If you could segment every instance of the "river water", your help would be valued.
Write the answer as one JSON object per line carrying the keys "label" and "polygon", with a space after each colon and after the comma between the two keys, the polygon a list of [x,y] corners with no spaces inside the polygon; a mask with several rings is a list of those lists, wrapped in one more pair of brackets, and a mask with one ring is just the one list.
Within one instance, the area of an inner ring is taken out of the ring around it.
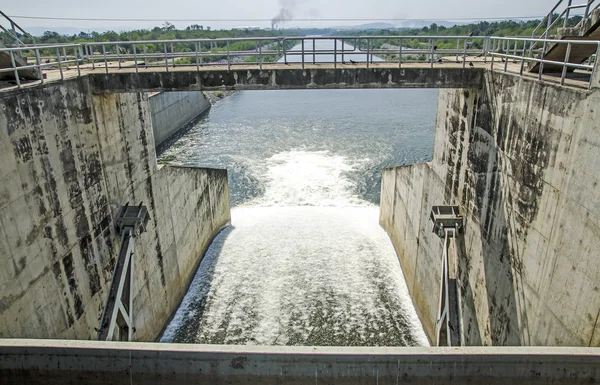
{"label": "river water", "polygon": [[161,341],[218,344],[371,346],[422,346],[428,343],[409,297],[401,269],[389,238],[378,224],[381,168],[426,161],[432,157],[437,92],[433,90],[304,90],[300,91],[240,91],[215,105],[208,114],[160,156],[160,161],[229,169],[232,224],[216,238],[204,258],[185,298],[162,336]]}

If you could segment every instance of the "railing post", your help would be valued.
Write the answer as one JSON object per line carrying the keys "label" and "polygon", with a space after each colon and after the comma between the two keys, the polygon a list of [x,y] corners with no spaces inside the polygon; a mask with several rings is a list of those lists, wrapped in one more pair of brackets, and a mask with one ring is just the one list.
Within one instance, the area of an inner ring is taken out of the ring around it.
{"label": "railing post", "polygon": [[173,68],[175,68],[175,52],[173,43],[170,43],[171,52],[172,64]]}
{"label": "railing post", "polygon": [[490,49],[490,37],[486,37],[484,40],[484,63],[487,63],[487,59],[488,53]]}
{"label": "railing post", "polygon": [[526,49],[527,41],[523,41],[523,49],[521,61],[520,69],[520,73],[521,77],[523,75],[525,60],[526,53]]}
{"label": "railing post", "polygon": [[430,47],[431,51],[430,60],[430,68],[433,68],[434,56],[434,45],[435,39],[430,39]]}
{"label": "railing post", "polygon": [[370,41],[371,43],[370,39],[367,38],[367,55],[366,53],[367,65],[366,63],[367,69],[371,68],[369,66],[369,59],[370,45]]}
{"label": "railing post", "polygon": [[344,39],[341,39],[342,53],[341,52],[342,57],[341,60],[342,58],[342,63],[345,63],[344,53],[345,51],[344,43]]}
{"label": "railing post", "polygon": [[163,43],[164,51],[165,62],[165,66],[166,72],[169,72],[168,67],[168,63],[167,48],[167,44],[165,43]]}
{"label": "railing post", "polygon": [[259,46],[259,68],[261,72],[262,70],[262,65],[263,61],[262,54],[262,46],[263,45]]}
{"label": "railing post", "polygon": [[203,62],[202,51],[202,41],[199,41],[198,44],[198,55],[200,63],[200,65],[201,67]]}
{"label": "railing post", "polygon": [[18,89],[19,88],[21,88],[21,85],[15,59],[14,56],[14,52],[13,50],[9,50],[10,54],[12,68],[14,69],[14,74]]}
{"label": "railing post", "polygon": [[42,85],[44,82],[42,67],[42,65],[39,50],[37,47],[35,50],[36,59],[41,83]]}
{"label": "railing post", "polygon": [[460,42],[460,38],[458,39],[457,40],[456,54],[456,58],[455,60],[457,64],[459,61]]}
{"label": "railing post", "polygon": [[313,40],[313,65],[316,64],[316,40],[315,38],[311,39]]}
{"label": "railing post", "polygon": [[61,77],[61,80],[64,80],[64,76],[62,68],[62,64],[60,60],[60,53],[58,48],[56,48],[57,59],[60,73]]}
{"label": "railing post", "polygon": [[504,63],[504,72],[507,72],[508,60],[509,60],[508,56],[510,51],[510,41],[507,41],[505,52]]}
{"label": "railing post", "polygon": [[106,48],[104,44],[102,44],[102,48],[103,54],[105,65],[105,72],[108,73],[108,63],[106,53]]}
{"label": "railing post", "polygon": [[590,78],[589,89],[600,89],[600,44],[599,42],[596,52],[594,67],[593,67],[591,76]]}
{"label": "railing post", "polygon": [[538,80],[541,80],[542,78],[543,70],[545,55],[546,47],[547,43],[545,40],[544,43],[542,50],[541,59],[539,63],[538,72]]}
{"label": "railing post", "polygon": [[337,69],[337,39],[334,39],[334,70]]}
{"label": "railing post", "polygon": [[305,69],[305,41],[306,40],[302,39],[301,48],[302,52],[301,54],[302,60],[302,69]]}
{"label": "railing post", "polygon": [[87,51],[88,60],[90,60],[92,64],[92,68],[94,71],[95,67],[95,62],[93,52],[93,46],[89,45],[86,44],[85,47],[86,53]]}
{"label": "railing post", "polygon": [[282,41],[282,48],[284,59],[284,63],[288,64],[287,63],[287,54],[285,44],[286,46],[286,40],[285,37]]}
{"label": "railing post", "polygon": [[466,66],[467,47],[467,45],[468,39],[465,39],[464,45],[463,56],[463,60],[462,67],[465,68]]}
{"label": "railing post", "polygon": [[228,73],[231,69],[230,52],[230,44],[229,40],[226,41],[227,51],[227,57]]}
{"label": "railing post", "polygon": [[136,46],[135,44],[132,44],[132,49],[134,58],[134,62],[136,74],[138,74],[139,73],[137,57]]}
{"label": "railing post", "polygon": [[584,13],[583,20],[582,20],[584,24],[581,24],[585,26],[586,21],[588,18],[589,14],[589,10],[590,6],[592,3],[592,1],[588,1],[586,5]]}
{"label": "railing post", "polygon": [[568,21],[570,13],[570,8],[572,4],[572,0],[568,0],[568,3],[565,15],[565,19],[564,21],[563,28],[566,28],[567,26]]}
{"label": "railing post", "polygon": [[567,66],[566,64],[568,63],[571,51],[571,43],[567,43],[567,47],[562,71],[560,84],[563,86],[567,71]]}
{"label": "railing post", "polygon": [[74,46],[74,52],[76,65],[78,73],[78,77],[82,76],[81,75],[81,72],[79,62],[78,47],[76,46]]}
{"label": "railing post", "polygon": [[199,71],[199,55],[198,50],[199,52],[199,46],[198,42],[195,42],[195,46],[196,62],[196,70]]}
{"label": "railing post", "polygon": [[490,69],[492,72],[494,68],[495,56],[495,50],[496,42],[493,43],[494,47],[491,51],[491,64]]}
{"label": "railing post", "polygon": [[120,48],[118,44],[117,43],[116,47],[118,63],[118,68],[121,69],[121,59]]}
{"label": "railing post", "polygon": [[402,46],[403,44],[402,39],[400,39],[399,44],[399,57],[398,62],[399,68],[401,68],[402,62]]}

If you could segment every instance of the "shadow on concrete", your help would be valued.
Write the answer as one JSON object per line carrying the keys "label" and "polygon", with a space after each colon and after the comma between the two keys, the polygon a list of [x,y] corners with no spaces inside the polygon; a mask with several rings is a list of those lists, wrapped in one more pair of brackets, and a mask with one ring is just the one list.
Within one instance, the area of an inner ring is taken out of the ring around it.
{"label": "shadow on concrete", "polygon": [[459,280],[459,287],[461,298],[462,327],[464,335],[463,345],[468,346],[479,346],[483,344],[479,330],[479,324],[475,310],[474,294],[469,283],[468,274],[471,267],[471,260],[469,254],[467,254],[464,236],[461,236],[456,239],[456,245],[458,256],[457,276]]}
{"label": "shadow on concrete", "polygon": [[178,322],[179,324],[169,340],[164,342],[183,343],[197,343],[194,339],[199,330],[207,304],[207,296],[212,286],[213,282],[214,271],[222,251],[224,245],[227,239],[235,227],[230,225],[225,228],[216,236],[204,255],[180,305],[166,324],[158,339],[159,341],[162,339],[172,322]]}
{"label": "shadow on concrete", "polygon": [[[477,110],[486,113],[478,113],[473,130],[485,130],[495,141],[491,150],[479,153],[472,148],[473,154],[469,156],[472,166],[476,172],[476,209],[472,214],[473,218],[479,225],[482,257],[483,259],[487,300],[489,323],[484,330],[483,343],[490,342],[494,346],[513,345],[521,345],[525,341],[521,341],[517,295],[519,288],[514,272],[521,271],[520,252],[517,248],[519,241],[509,239],[509,234],[516,234],[515,215],[521,208],[510,194],[507,178],[504,174],[503,159],[509,159],[510,141],[519,139],[518,122],[506,112],[511,108],[510,100],[503,100],[503,107],[499,114],[494,97],[502,90],[497,90],[491,73],[492,79],[483,90],[476,106]],[[526,159],[517,159],[514,163],[520,164],[525,163]],[[507,219],[507,214],[514,214]]]}

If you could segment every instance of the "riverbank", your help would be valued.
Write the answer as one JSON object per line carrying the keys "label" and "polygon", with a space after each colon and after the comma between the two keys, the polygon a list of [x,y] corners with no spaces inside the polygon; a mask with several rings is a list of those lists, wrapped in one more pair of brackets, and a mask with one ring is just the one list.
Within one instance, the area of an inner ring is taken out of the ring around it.
{"label": "riverbank", "polygon": [[212,105],[214,105],[225,98],[235,93],[237,91],[205,91],[204,94],[206,98],[211,104]]}

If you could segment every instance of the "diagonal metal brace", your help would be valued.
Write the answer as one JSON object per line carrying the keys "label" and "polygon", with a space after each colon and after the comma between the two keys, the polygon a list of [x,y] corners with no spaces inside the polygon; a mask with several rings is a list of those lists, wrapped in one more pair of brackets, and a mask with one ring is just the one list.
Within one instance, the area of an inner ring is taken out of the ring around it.
{"label": "diagonal metal brace", "polygon": [[117,217],[116,224],[121,233],[121,242],[118,257],[116,262],[106,303],[101,318],[97,336],[98,340],[123,340],[132,341],[134,330],[133,318],[134,276],[134,260],[135,238],[145,230],[149,217],[146,207],[141,205],[132,207],[127,204],[120,209]]}

